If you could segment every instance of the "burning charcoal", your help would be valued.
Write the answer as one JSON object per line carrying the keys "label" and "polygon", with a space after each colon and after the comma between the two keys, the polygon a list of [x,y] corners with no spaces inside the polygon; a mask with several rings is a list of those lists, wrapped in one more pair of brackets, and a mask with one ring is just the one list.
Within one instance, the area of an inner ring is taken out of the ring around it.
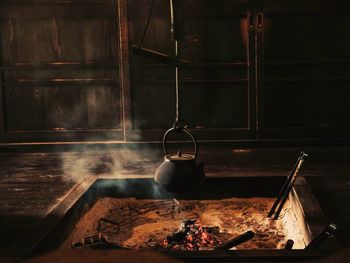
{"label": "burning charcoal", "polygon": [[206,232],[214,234],[214,235],[218,235],[220,231],[219,227],[217,226],[213,226],[215,227],[203,227],[203,230],[207,231]]}
{"label": "burning charcoal", "polygon": [[221,245],[221,241],[217,235],[220,233],[218,226],[210,227],[203,227],[197,220],[193,219],[187,219],[182,222],[180,230],[165,239],[162,244],[164,248],[179,250],[191,250],[195,251],[199,250],[203,250],[203,248],[213,248]]}
{"label": "burning charcoal", "polygon": [[194,219],[188,219],[186,220],[185,220],[182,222],[181,229],[185,230],[189,230],[195,223],[198,220]]}

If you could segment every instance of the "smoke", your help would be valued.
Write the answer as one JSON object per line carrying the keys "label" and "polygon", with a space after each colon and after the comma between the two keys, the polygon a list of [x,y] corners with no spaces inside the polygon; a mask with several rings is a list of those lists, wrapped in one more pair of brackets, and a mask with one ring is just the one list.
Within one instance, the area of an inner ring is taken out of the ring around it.
{"label": "smoke", "polygon": [[[146,145],[137,145],[125,144],[127,145],[108,143],[104,143],[97,145],[86,145],[73,147],[67,151],[61,153],[61,158],[63,173],[63,180],[72,183],[79,183],[89,177],[93,177],[97,179],[105,179],[98,185],[102,187],[110,187],[124,194],[137,187],[146,192],[154,198],[162,196],[162,192],[157,185],[153,183],[153,177],[157,168],[161,163],[163,154],[161,145],[156,144],[152,146]],[[144,182],[143,185],[135,186],[135,181]],[[146,180],[138,180],[143,178],[149,178]]]}
{"label": "smoke", "polygon": [[128,175],[138,176],[155,174],[156,165],[161,160],[159,155],[157,154],[157,150],[133,149],[128,149],[123,147],[120,149],[113,149],[112,146],[100,146],[96,149],[88,146],[80,146],[79,148],[62,153],[61,157],[63,170],[64,170],[65,179],[70,181],[79,182],[87,176],[101,176],[119,178]]}
{"label": "smoke", "polygon": [[[92,177],[106,179],[104,184],[107,188],[108,184],[115,186],[118,191],[127,191],[130,184],[134,180],[131,178],[149,177],[153,177],[157,168],[163,160],[163,149],[161,144],[129,143],[124,143],[115,142],[112,133],[105,133],[105,135],[97,136],[89,138],[89,141],[97,141],[97,144],[80,144],[72,147],[66,151],[61,153],[61,160],[63,172],[63,180],[72,183],[79,183],[88,177]],[[77,121],[77,126],[83,116],[81,112],[82,105],[78,103],[72,107],[72,112],[68,115],[73,116],[71,122]],[[100,114],[90,115],[89,116],[89,123],[97,123],[100,121],[97,118]],[[156,186],[146,185],[153,188],[154,196],[161,196],[160,190]],[[142,141],[141,135],[133,131],[133,139],[136,141]],[[95,108],[97,107],[92,99],[89,103]],[[129,180],[117,180],[117,179],[129,178]],[[139,125],[134,123],[134,127]]]}
{"label": "smoke", "polygon": [[124,175],[149,175],[154,173],[155,165],[153,163],[159,161],[160,157],[157,150],[141,149],[134,148],[133,150],[122,146],[104,145],[96,147],[92,147],[87,145],[62,153],[61,160],[62,158],[64,173],[67,180],[79,181],[89,175],[102,175],[114,177],[118,177]]}

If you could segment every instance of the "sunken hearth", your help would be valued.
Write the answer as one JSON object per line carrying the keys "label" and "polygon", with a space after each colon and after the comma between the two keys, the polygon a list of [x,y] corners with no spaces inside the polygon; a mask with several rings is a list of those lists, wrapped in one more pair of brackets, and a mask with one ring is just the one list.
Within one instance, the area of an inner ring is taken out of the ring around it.
{"label": "sunken hearth", "polygon": [[[183,194],[173,195],[163,190],[156,185],[151,178],[135,179],[111,179],[97,180],[74,205],[57,226],[38,246],[37,251],[41,251],[57,247],[69,248],[73,245],[79,249],[86,249],[92,240],[85,240],[85,245],[79,246],[86,237],[94,236],[105,237],[97,241],[108,241],[109,248],[144,249],[151,249],[182,258],[189,256],[193,259],[193,253],[200,257],[228,258],[232,257],[259,256],[262,252],[271,256],[289,256],[294,253],[301,254],[306,257],[315,255],[314,250],[305,254],[305,248],[317,235],[326,224],[316,201],[303,178],[299,178],[289,195],[288,199],[278,220],[270,219],[267,215],[275,200],[276,196],[286,177],[231,177],[229,178],[209,178],[190,194]],[[293,250],[284,249],[289,239],[294,241]],[[234,243],[241,237],[243,242]],[[230,246],[233,239],[234,245]]]}
{"label": "sunken hearth", "polygon": [[233,198],[214,200],[186,200],[168,199],[160,200],[128,198],[114,198],[106,197],[99,199],[96,203],[79,221],[63,246],[69,247],[74,241],[78,241],[85,237],[100,234],[107,236],[109,241],[117,246],[138,249],[142,248],[192,250],[212,250],[237,236],[250,230],[256,233],[252,239],[239,245],[235,249],[256,249],[263,248],[278,249],[283,248],[288,239],[294,239],[296,248],[304,248],[305,244],[301,232],[294,229],[298,224],[288,204],[280,220],[272,220],[266,216],[274,200],[270,198]]}

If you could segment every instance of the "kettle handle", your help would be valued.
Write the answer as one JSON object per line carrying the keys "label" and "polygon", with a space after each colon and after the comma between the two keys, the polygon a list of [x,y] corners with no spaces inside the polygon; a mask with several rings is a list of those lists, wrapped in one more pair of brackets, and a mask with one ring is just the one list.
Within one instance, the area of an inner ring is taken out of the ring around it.
{"label": "kettle handle", "polygon": [[181,131],[187,134],[192,140],[194,144],[194,159],[196,159],[198,150],[197,143],[196,139],[195,138],[192,133],[188,129],[184,128],[177,129],[173,128],[169,128],[165,133],[163,137],[163,144],[164,154],[167,155],[168,153],[166,145],[168,135],[172,132],[177,131],[175,132],[179,132]]}

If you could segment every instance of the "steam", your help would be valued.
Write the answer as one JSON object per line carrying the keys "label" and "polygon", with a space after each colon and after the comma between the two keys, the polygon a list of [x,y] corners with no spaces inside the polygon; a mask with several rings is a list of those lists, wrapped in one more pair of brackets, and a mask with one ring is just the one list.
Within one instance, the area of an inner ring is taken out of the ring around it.
{"label": "steam", "polygon": [[[157,147],[143,146],[136,147],[108,144],[104,144],[98,147],[89,145],[71,149],[71,150],[61,153],[62,168],[64,173],[63,180],[70,182],[79,183],[88,177],[92,177],[106,179],[99,185],[106,187],[111,187],[123,193],[127,193],[134,182],[133,178],[146,178],[153,177],[157,168],[162,161],[162,155],[161,146]],[[153,180],[149,179],[147,182],[145,181],[144,189],[154,197],[158,197],[163,196],[158,186],[153,184]],[[115,180],[108,180],[110,179],[117,179]]]}
{"label": "steam", "polygon": [[[101,143],[73,146],[68,151],[62,152],[60,157],[64,176],[63,180],[72,183],[79,183],[88,177],[93,177],[107,179],[118,179],[134,177],[134,178],[144,176],[153,177],[157,168],[162,162],[163,151],[161,145],[133,144],[116,144],[111,133],[108,135],[90,138],[90,141],[99,141]],[[70,122],[75,123],[77,127],[83,118],[81,101],[80,103],[76,103],[71,109],[71,113],[64,116],[73,116]],[[117,186],[121,190],[127,190],[127,180],[105,180],[106,182]],[[94,113],[91,109],[88,113],[89,125],[99,123],[100,114]],[[97,100],[90,98],[89,102],[90,108],[102,108],[97,104]],[[138,133],[134,132],[133,136],[135,140],[142,139]],[[154,195],[160,195],[159,189],[154,186]],[[138,124],[133,125],[138,126]]]}
{"label": "steam", "polygon": [[96,176],[100,175],[119,178],[127,175],[153,175],[156,168],[155,164],[160,159],[158,155],[151,151],[127,149],[118,149],[112,150],[105,146],[100,149],[91,149],[85,146],[78,150],[65,152],[61,156],[64,173],[67,180],[72,181],[79,182],[87,176]]}

